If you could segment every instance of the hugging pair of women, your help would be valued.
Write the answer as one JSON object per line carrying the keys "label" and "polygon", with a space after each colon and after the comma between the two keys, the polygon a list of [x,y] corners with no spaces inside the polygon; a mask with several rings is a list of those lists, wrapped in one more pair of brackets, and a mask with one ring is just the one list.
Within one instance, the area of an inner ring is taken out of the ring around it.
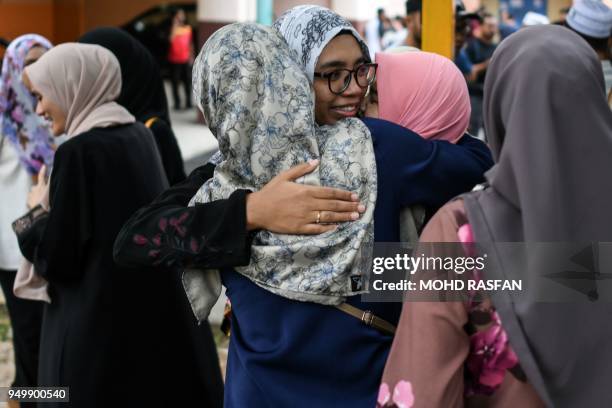
{"label": "hugging pair of women", "polygon": [[[378,76],[379,115],[383,118],[356,118],[375,76],[364,42],[348,21],[322,7],[302,6],[288,11],[272,28],[251,24],[235,24],[218,30],[205,44],[194,66],[194,92],[209,127],[219,141],[220,154],[137,213],[126,223],[115,244],[115,259],[123,264],[161,266],[182,270],[186,291],[198,319],[205,319],[223,283],[232,304],[232,322],[225,390],[225,406],[243,406],[246,400],[258,406],[373,406],[401,308],[401,304],[361,302],[364,274],[373,242],[400,242],[400,214],[403,208],[420,205],[430,214],[453,197],[484,181],[483,174],[493,163],[486,145],[465,133],[470,111],[466,83],[451,62],[433,54],[419,53],[381,57]],[[396,73],[398,64],[428,74],[416,80],[405,80]],[[353,315],[370,311],[378,324],[369,327]]]}
{"label": "hugging pair of women", "polygon": [[[483,301],[405,303],[395,339],[391,336],[399,316],[398,304],[360,302],[361,280],[373,242],[399,242],[401,209],[419,204],[431,211],[480,182],[492,162],[487,147],[464,134],[470,105],[463,103],[465,84],[445,60],[426,54],[379,57],[378,115],[407,127],[376,118],[355,118],[372,77],[365,46],[348,22],[325,9],[305,5],[289,11],[274,24],[277,31],[255,25],[231,25],[212,35],[200,54],[194,77],[199,104],[221,147],[215,162],[197,170],[186,184],[172,188],[129,220],[116,246],[118,259],[143,264],[174,264],[185,270],[184,284],[197,317],[203,318],[222,281],[232,302],[232,323],[225,393],[225,406],[384,406],[594,406],[612,401],[604,378],[612,358],[612,350],[604,345],[610,334],[609,286],[592,282],[594,296],[577,303],[551,304],[494,293]],[[610,241],[612,199],[600,176],[608,171],[612,144],[612,115],[607,106],[601,66],[589,45],[564,27],[536,27],[523,30],[505,41],[493,57],[485,87],[485,124],[497,164],[487,175],[489,187],[446,204],[428,224],[421,238],[426,242],[527,242]],[[512,254],[498,253],[498,266],[485,271],[486,276],[510,279],[517,270],[527,271],[530,283],[546,272],[547,257],[535,259],[540,268],[514,260]],[[153,250],[132,245],[134,233],[157,231],[167,218],[182,225],[161,236],[163,243]],[[394,63],[409,69],[412,59],[421,87],[400,89],[414,80],[387,76],[392,72],[404,73]],[[428,136],[457,142],[425,140],[406,126]],[[367,311],[376,316],[365,324],[357,317]],[[290,166],[309,159],[316,163],[286,170]],[[568,327],[579,331],[568,337]]]}

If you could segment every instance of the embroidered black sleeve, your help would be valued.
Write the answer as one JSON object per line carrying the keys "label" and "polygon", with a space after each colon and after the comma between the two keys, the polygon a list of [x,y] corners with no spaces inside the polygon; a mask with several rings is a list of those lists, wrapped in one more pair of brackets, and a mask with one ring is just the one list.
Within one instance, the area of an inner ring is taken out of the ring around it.
{"label": "embroidered black sleeve", "polygon": [[39,205],[30,210],[30,211],[12,223],[12,227],[17,236],[19,246],[23,256],[31,262],[33,262],[37,246],[42,238],[48,216],[48,212]]}
{"label": "embroidered black sleeve", "polygon": [[114,249],[114,258],[117,263],[128,266],[146,266],[220,268],[247,265],[250,258],[251,235],[246,231],[246,200],[247,190],[237,190],[228,199],[187,207],[189,201],[205,181],[212,176],[214,168],[211,164],[195,170],[185,181],[174,186],[167,190],[150,205],[141,209],[124,225],[115,242]]}

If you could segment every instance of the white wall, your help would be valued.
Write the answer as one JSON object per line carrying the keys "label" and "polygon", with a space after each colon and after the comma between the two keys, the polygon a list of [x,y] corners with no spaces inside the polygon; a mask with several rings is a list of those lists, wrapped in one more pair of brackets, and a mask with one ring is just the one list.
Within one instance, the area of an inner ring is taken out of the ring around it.
{"label": "white wall", "polygon": [[198,0],[198,21],[215,22],[233,22],[256,21],[257,13],[256,0]]}
{"label": "white wall", "polygon": [[[376,8],[373,4],[374,2],[367,0],[332,0],[331,5],[331,9],[349,20],[358,21],[362,21],[369,20],[375,13]],[[374,10],[374,14],[372,14],[372,10]]]}
{"label": "white wall", "polygon": [[[392,18],[398,15],[403,16],[406,14],[405,0],[378,0],[374,3],[379,3],[380,5],[376,7],[376,8],[381,7],[385,9],[387,16]],[[373,12],[375,13],[375,8]]]}
{"label": "white wall", "polygon": [[381,7],[385,9],[387,16],[394,17],[397,15],[405,15],[405,0],[332,0],[331,6],[334,11],[350,20],[357,21],[365,21],[370,20],[376,17],[376,10]]}

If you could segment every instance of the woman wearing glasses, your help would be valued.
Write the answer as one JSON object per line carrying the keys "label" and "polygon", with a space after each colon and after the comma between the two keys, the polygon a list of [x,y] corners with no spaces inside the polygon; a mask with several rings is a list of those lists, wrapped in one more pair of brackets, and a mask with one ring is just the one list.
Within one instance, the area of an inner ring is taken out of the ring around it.
{"label": "woman wearing glasses", "polygon": [[[232,270],[223,270],[222,278],[232,305],[232,322],[226,382],[225,406],[241,406],[247,399],[254,406],[340,406],[375,407],[378,384],[392,342],[394,326],[399,318],[402,304],[362,302],[359,295],[350,296],[338,307],[289,300],[261,288],[244,276]],[[432,143],[398,125],[376,119],[366,119],[362,121],[371,133],[377,170],[377,195],[374,216],[374,239],[379,242],[399,242],[399,211],[404,206],[420,203],[436,208],[455,195],[468,190],[480,181],[491,160],[486,147],[477,141],[477,154],[449,143]],[[349,23],[326,8],[304,6],[291,10],[274,25],[298,54],[298,60],[313,83],[315,95],[315,119],[319,124],[336,125],[343,119],[357,116],[367,88],[375,79],[376,65],[369,62],[365,45]],[[373,316],[374,324],[366,324],[360,319],[364,316]]]}
{"label": "woman wearing glasses", "polygon": [[[440,140],[424,140],[419,134],[389,121],[372,118],[361,118],[371,132],[375,149],[377,169],[383,187],[379,188],[375,216],[376,240],[380,242],[394,242],[400,239],[399,213],[402,207],[418,204],[425,206],[430,214],[452,197],[470,189],[483,180],[482,175],[492,164],[490,153],[485,144],[467,135],[460,137],[455,144]],[[344,118],[359,116],[368,88],[375,83],[377,65],[370,62],[366,44],[348,21],[337,14],[323,7],[306,5],[290,9],[273,24],[297,55],[299,61],[313,85],[315,96],[315,119],[319,125],[331,125]],[[393,97],[389,105],[404,105],[406,100]]]}
{"label": "woman wearing glasses", "polygon": [[[456,144],[440,140],[426,140],[418,134],[404,127],[388,121],[372,118],[361,118],[372,134],[379,184],[375,214],[375,241],[380,242],[400,242],[400,212],[403,207],[424,205],[429,215],[451,198],[471,189],[474,185],[483,181],[483,173],[493,164],[487,145],[467,135],[455,140]],[[344,118],[358,116],[369,86],[375,84],[377,65],[370,62],[366,44],[348,21],[337,14],[323,7],[306,5],[290,9],[273,24],[297,55],[298,59],[313,85],[315,96],[315,119],[319,125],[331,125]],[[399,306],[392,304],[380,304],[372,306],[393,311],[385,314],[393,323],[399,315]],[[403,105],[406,101],[394,97],[388,104]]]}

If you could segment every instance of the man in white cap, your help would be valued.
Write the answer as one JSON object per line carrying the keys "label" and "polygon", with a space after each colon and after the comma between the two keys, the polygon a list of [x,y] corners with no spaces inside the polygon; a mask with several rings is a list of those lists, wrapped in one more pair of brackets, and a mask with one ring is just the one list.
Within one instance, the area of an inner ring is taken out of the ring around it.
{"label": "man in white cap", "polygon": [[597,53],[601,61],[604,72],[607,93],[610,94],[612,86],[612,68],[610,48],[612,44],[612,9],[601,0],[576,0],[570,10],[566,19],[566,25],[586,40]]}
{"label": "man in white cap", "polygon": [[522,22],[522,26],[525,27],[550,24],[550,21],[548,17],[542,14],[530,11],[524,15]]}

